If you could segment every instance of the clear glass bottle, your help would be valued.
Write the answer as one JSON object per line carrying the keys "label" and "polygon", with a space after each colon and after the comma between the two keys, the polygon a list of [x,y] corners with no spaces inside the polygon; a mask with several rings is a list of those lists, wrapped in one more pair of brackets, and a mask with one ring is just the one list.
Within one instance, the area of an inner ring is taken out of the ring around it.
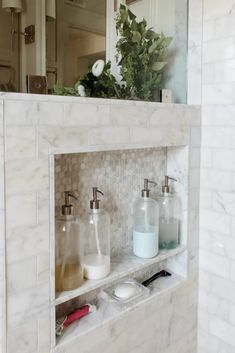
{"label": "clear glass bottle", "polygon": [[86,223],[86,235],[84,265],[85,277],[88,279],[100,279],[106,277],[110,272],[110,218],[108,213],[100,207],[100,201],[97,196],[98,193],[104,195],[97,187],[93,187],[93,198],[90,202],[90,211]]}
{"label": "clear glass bottle", "polygon": [[168,176],[165,176],[165,184],[162,188],[162,194],[159,198],[160,215],[159,222],[159,241],[160,249],[171,249],[176,248],[179,243],[180,232],[181,214],[181,204],[179,198],[174,194],[170,192],[169,179],[174,181],[178,181],[177,180]]}
{"label": "clear glass bottle", "polygon": [[157,184],[144,178],[144,188],[142,191],[142,197],[136,201],[134,209],[134,218],[133,241],[133,251],[136,256],[143,258],[150,258],[154,257],[158,254],[159,246],[159,209],[158,202],[150,197],[149,182],[155,185]]}
{"label": "clear glass bottle", "polygon": [[56,291],[65,291],[74,289],[80,286],[83,282],[84,275],[83,266],[83,240],[82,238],[83,226],[81,221],[73,215],[73,206],[70,202],[70,197],[77,199],[75,195],[69,191],[65,191],[65,202],[61,209],[61,215],[56,218],[55,228],[56,248],[55,280]]}

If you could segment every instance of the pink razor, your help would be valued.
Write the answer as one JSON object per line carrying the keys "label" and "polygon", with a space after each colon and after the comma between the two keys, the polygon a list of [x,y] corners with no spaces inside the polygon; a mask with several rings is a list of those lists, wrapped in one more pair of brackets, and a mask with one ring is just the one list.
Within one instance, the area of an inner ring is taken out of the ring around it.
{"label": "pink razor", "polygon": [[96,305],[86,304],[72,313],[66,316],[60,318],[56,320],[56,335],[59,336],[61,335],[64,329],[74,322],[86,316],[90,313],[96,311]]}

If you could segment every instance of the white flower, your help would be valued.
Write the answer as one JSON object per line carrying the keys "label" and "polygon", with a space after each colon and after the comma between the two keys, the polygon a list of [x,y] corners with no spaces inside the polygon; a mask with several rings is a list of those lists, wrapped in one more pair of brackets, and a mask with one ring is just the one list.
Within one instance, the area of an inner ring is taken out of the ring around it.
{"label": "white flower", "polygon": [[84,97],[86,96],[85,91],[85,87],[84,86],[80,84],[81,85],[78,85],[77,89],[79,96]]}
{"label": "white flower", "polygon": [[102,74],[105,64],[104,60],[100,59],[101,60],[98,60],[93,64],[92,69],[92,74],[97,77],[98,77]]}

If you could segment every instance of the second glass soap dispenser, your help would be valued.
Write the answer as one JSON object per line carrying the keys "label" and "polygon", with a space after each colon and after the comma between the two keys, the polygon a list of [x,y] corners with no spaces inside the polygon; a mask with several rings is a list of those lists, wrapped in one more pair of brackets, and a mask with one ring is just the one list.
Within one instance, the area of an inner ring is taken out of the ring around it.
{"label": "second glass soap dispenser", "polygon": [[133,241],[133,251],[136,256],[143,258],[150,258],[154,257],[158,254],[159,246],[159,209],[158,202],[151,198],[150,197],[150,193],[149,184],[153,184],[156,185],[156,183],[148,180],[149,179],[144,179],[144,189],[142,190],[141,197],[136,201],[134,209],[134,218]]}
{"label": "second glass soap dispenser", "polygon": [[165,176],[165,182],[162,188],[162,194],[159,198],[160,213],[159,226],[159,240],[161,249],[172,249],[176,247],[179,243],[180,232],[181,210],[181,204],[179,199],[177,195],[170,192],[169,180],[178,181],[170,176]]}
{"label": "second glass soap dispenser", "polygon": [[108,213],[100,207],[100,201],[98,198],[98,193],[104,195],[97,187],[93,187],[93,198],[90,202],[90,209],[86,223],[86,233],[85,246],[84,269],[85,277],[88,279],[100,279],[106,277],[110,272],[110,218]]}

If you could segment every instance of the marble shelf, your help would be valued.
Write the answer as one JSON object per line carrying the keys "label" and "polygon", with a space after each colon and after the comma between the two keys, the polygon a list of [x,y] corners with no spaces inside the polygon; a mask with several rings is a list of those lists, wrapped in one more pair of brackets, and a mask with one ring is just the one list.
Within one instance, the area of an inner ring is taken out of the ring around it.
{"label": "marble shelf", "polygon": [[72,299],[96,289],[103,287],[124,277],[132,274],[140,270],[161,262],[177,255],[185,251],[186,247],[180,244],[177,248],[168,250],[161,250],[156,258],[148,259],[144,259],[138,258],[133,255],[126,255],[122,257],[114,258],[111,265],[111,271],[110,275],[105,278],[101,280],[89,280],[85,281],[83,285],[76,289],[71,291],[67,291],[56,293],[56,297],[52,304],[56,306],[66,302]]}
{"label": "marble shelf", "polygon": [[111,302],[101,299],[98,300],[98,310],[91,314],[80,320],[79,324],[76,322],[68,327],[62,336],[58,337],[56,342],[56,346],[52,352],[55,353],[63,352],[63,348],[68,344],[72,343],[73,341],[103,325],[113,322],[129,312],[139,308],[140,306],[149,301],[156,299],[156,297],[166,293],[166,292],[174,290],[179,286],[183,284],[186,279],[183,277],[173,273],[171,277],[160,278],[156,281],[151,284],[151,288],[150,295],[146,298],[142,299],[136,303],[128,307],[120,307],[116,305]]}

